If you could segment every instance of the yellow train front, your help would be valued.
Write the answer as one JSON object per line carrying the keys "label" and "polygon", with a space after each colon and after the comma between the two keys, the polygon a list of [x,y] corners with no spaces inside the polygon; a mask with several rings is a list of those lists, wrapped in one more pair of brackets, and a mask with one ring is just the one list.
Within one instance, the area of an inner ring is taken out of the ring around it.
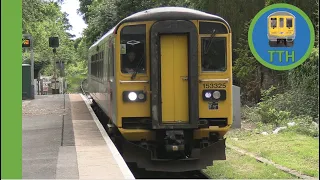
{"label": "yellow train front", "polygon": [[176,7],[162,7],[139,12],[124,19],[94,44],[89,49],[89,79],[90,94],[94,101],[106,115],[104,121],[110,135],[114,141],[126,162],[132,162],[145,169],[155,171],[179,172],[183,171],[200,170],[212,164],[214,160],[226,160],[224,136],[232,124],[232,64],[231,29],[227,22],[220,17],[191,9]]}
{"label": "yellow train front", "polygon": [[292,14],[288,12],[284,12],[280,11],[281,12],[275,12],[268,16],[268,33],[269,45],[272,47],[281,47],[285,46],[288,47],[292,47],[294,44],[294,40],[296,35],[295,22],[295,16]]}

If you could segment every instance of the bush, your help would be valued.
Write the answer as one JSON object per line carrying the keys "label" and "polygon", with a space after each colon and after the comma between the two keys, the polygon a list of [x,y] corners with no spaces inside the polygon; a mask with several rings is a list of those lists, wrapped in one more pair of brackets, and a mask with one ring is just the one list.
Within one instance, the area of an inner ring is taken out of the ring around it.
{"label": "bush", "polygon": [[261,116],[258,112],[258,108],[256,107],[251,107],[245,106],[242,108],[241,115],[241,119],[246,121],[253,122],[261,122]]}
{"label": "bush", "polygon": [[319,93],[318,74],[319,66],[318,64],[319,60],[319,48],[314,48],[309,58],[303,64],[289,72],[288,78],[289,86],[288,88],[291,89],[290,94],[291,95],[290,100],[291,100],[290,107],[291,111],[297,116],[302,115],[309,115],[313,117],[317,117],[319,113],[319,105],[318,101]]}
{"label": "bush", "polygon": [[319,125],[313,121],[313,118],[309,116],[297,116],[292,119],[291,118],[291,122],[295,122],[296,123],[295,126],[290,127],[286,130],[289,131],[295,132],[297,133],[314,137],[319,136]]}
{"label": "bush", "polygon": [[286,131],[291,131],[297,133],[310,136],[319,136],[318,129],[318,124],[314,122],[311,111],[314,109],[310,107],[310,102],[308,102],[308,96],[306,96],[306,93],[297,92],[293,91],[289,91],[285,93],[272,95],[276,87],[271,87],[271,88],[262,92],[262,102],[258,103],[257,112],[261,117],[261,123],[267,126],[274,125],[274,127],[278,126],[286,126],[290,122],[295,122],[295,126],[289,127]]}
{"label": "bush", "polygon": [[275,125],[278,126],[286,123],[289,118],[292,117],[290,110],[288,108],[291,102],[287,97],[289,95],[285,94],[280,94],[272,95],[273,91],[277,89],[276,88],[272,86],[270,89],[262,91],[262,102],[258,103],[258,111],[257,111],[261,116],[261,121],[264,123],[270,123]]}
{"label": "bush", "polygon": [[318,106],[318,102],[317,105],[314,103],[318,101],[318,97],[314,94],[310,94],[310,92],[306,91],[292,90],[288,90],[287,92],[279,94],[273,94],[276,89],[275,87],[271,87],[270,89],[262,91],[262,102],[258,103],[258,112],[261,116],[261,121],[265,123],[273,123],[279,125],[285,123],[285,119],[288,119],[293,117],[298,116],[308,115],[314,118],[318,116],[318,107],[317,110],[314,108]]}

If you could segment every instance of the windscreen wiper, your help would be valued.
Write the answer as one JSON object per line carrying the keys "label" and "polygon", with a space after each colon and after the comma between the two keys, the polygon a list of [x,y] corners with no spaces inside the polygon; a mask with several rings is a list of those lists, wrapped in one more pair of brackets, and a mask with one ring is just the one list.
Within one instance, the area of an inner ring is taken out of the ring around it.
{"label": "windscreen wiper", "polygon": [[136,76],[136,74],[138,73],[138,69],[139,71],[141,64],[142,66],[143,60],[143,56],[142,56],[134,72],[131,77],[131,80],[134,80]]}
{"label": "windscreen wiper", "polygon": [[209,51],[209,47],[210,48],[214,38],[216,34],[216,30],[214,28],[210,38],[210,42],[209,43],[205,49],[204,55],[205,53],[206,55]]}

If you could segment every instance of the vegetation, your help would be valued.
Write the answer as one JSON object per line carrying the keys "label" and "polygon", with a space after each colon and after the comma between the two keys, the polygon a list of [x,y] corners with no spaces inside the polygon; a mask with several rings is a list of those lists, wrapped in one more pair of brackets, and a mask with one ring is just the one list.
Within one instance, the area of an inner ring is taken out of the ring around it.
{"label": "vegetation", "polygon": [[213,179],[297,179],[296,177],[286,173],[270,165],[266,165],[262,163],[258,162],[253,158],[239,153],[233,150],[227,148],[227,160],[223,161],[218,161],[214,162],[214,166],[211,166],[204,170],[205,173]]}
{"label": "vegetation", "polygon": [[[68,21],[67,14],[60,11],[60,4],[64,0],[53,0],[49,1],[41,0],[23,0],[23,32],[34,35],[35,53],[35,58],[38,65],[36,75],[40,70],[44,74],[52,74],[53,62],[54,57],[52,51],[48,46],[48,37],[53,36],[59,36],[61,45],[58,49],[58,56],[56,59],[63,61],[67,64],[66,69],[67,78],[71,84],[78,83],[71,74],[78,72],[82,74],[87,71],[86,63],[88,47],[122,19],[136,12],[146,9],[164,6],[180,6],[193,8],[221,16],[227,20],[232,28],[234,48],[233,58],[234,70],[234,83],[242,88],[242,100],[243,104],[252,105],[261,101],[261,90],[265,90],[269,88],[273,85],[277,87],[275,92],[280,93],[294,94],[288,91],[287,85],[295,92],[303,92],[298,98],[310,103],[306,106],[299,106],[310,111],[304,113],[313,117],[317,117],[318,102],[317,104],[318,89],[318,85],[315,83],[317,79],[318,59],[318,50],[316,47],[312,55],[309,60],[301,66],[291,71],[286,72],[282,72],[270,70],[264,67],[254,59],[248,46],[247,39],[247,31],[252,18],[265,6],[275,3],[287,3],[292,4],[300,8],[308,14],[314,23],[314,27],[318,27],[318,14],[316,4],[317,0],[238,0],[230,0],[226,1],[216,0],[204,0],[200,1],[196,0],[80,0],[80,6],[79,13],[83,15],[83,18],[88,25],[84,32],[84,36],[76,40],[71,40],[74,36],[67,32],[71,27]],[[24,52],[24,61],[28,62],[28,54]],[[69,91],[75,91],[72,87]],[[28,9],[35,9],[29,12]],[[289,107],[290,111],[295,111]],[[318,38],[318,30],[316,35]]]}
{"label": "vegetation", "polygon": [[[40,74],[52,76],[55,62],[63,61],[65,64],[65,69],[66,79],[69,85],[68,91],[73,92],[78,90],[80,79],[85,77],[87,70],[86,55],[84,50],[87,49],[86,44],[78,40],[78,48],[74,47],[75,41],[71,39],[75,36],[67,32],[72,28],[68,21],[67,14],[61,12],[60,4],[64,1],[61,0],[57,1],[33,0],[23,0],[23,20],[22,24],[23,28],[23,34],[31,34],[33,37],[35,68],[35,79]],[[60,44],[55,57],[51,48],[49,48],[49,37],[54,36],[59,37]],[[30,55],[28,51],[23,52],[23,63],[30,63]],[[79,75],[80,74],[84,75],[76,77],[75,75]]]}
{"label": "vegetation", "polygon": [[[258,134],[253,131],[248,131],[244,132],[239,130],[234,130],[226,136],[228,136],[227,143],[248,151],[272,161],[276,163],[294,170],[296,170],[306,175],[314,177],[319,177],[319,168],[318,164],[319,160],[319,140],[314,138],[288,131],[278,134],[271,134],[266,136]],[[227,156],[228,160],[232,155]]]}

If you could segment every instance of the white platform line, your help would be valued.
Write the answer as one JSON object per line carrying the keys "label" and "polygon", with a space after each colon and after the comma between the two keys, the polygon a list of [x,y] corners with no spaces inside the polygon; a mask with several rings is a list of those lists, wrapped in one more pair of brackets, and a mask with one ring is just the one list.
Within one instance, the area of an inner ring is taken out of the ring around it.
{"label": "white platform line", "polygon": [[125,179],[135,179],[135,178],[130,170],[119,152],[106,132],[95,114],[93,110],[89,104],[88,99],[82,94],[80,94],[82,98],[86,104],[88,108],[88,109],[92,116],[96,124],[100,131],[100,132],[104,139],[111,152],[119,167]]}

